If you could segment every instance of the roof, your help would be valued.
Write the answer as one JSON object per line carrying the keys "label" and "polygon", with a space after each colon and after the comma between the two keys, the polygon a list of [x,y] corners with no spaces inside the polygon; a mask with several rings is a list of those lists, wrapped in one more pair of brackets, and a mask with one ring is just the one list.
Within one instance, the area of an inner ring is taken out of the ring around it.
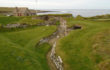
{"label": "roof", "polygon": [[27,7],[18,7],[20,8],[16,7],[14,11],[14,12],[21,13],[25,13],[26,11],[30,12]]}

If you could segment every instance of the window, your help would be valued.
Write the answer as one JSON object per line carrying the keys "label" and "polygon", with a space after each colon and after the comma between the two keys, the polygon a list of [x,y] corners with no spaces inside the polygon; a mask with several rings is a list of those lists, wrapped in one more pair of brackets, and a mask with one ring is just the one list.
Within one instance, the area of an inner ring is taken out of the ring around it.
{"label": "window", "polygon": [[18,13],[18,16],[22,16],[22,13]]}

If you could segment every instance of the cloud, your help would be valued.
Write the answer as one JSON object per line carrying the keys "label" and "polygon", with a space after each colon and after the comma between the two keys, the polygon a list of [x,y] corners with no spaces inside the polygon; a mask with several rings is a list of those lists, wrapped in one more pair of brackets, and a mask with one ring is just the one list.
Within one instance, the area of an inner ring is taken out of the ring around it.
{"label": "cloud", "polygon": [[[110,0],[99,0],[101,1],[97,0],[0,0],[0,6],[4,6],[7,7],[5,6],[14,7],[16,6],[23,7],[35,8],[42,9],[110,9],[110,3],[109,5],[110,1]],[[36,2],[37,1],[39,2]]]}

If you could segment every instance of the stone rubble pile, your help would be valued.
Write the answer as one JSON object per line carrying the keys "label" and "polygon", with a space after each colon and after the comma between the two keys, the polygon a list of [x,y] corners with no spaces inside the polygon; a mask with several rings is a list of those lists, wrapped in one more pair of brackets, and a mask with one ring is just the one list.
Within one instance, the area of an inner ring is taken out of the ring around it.
{"label": "stone rubble pile", "polygon": [[63,62],[60,56],[57,56],[55,51],[56,43],[57,42],[55,42],[52,48],[51,52],[50,57],[53,62],[58,70],[64,70],[63,67]]}

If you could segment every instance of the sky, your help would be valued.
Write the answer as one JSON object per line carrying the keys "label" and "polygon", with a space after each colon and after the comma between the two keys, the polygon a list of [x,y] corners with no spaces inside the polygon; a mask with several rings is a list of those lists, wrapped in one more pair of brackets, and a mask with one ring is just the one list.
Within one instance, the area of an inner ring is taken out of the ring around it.
{"label": "sky", "polygon": [[0,0],[0,7],[27,7],[33,9],[110,9],[110,0]]}

